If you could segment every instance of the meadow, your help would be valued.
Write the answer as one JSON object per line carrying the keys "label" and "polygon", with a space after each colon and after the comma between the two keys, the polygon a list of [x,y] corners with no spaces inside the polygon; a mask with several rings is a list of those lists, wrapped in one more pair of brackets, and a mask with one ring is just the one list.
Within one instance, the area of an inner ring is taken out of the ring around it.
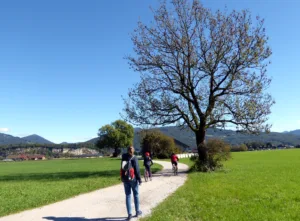
{"label": "meadow", "polygon": [[[79,194],[89,192],[98,189],[121,183],[119,170],[120,168],[120,159],[100,158],[96,159],[80,159],[58,160],[35,161],[13,162],[0,162],[0,217],[13,213],[63,200]],[[163,168],[156,164],[152,167],[154,172]]]}
{"label": "meadow", "polygon": [[[218,172],[206,173],[190,172],[186,183],[175,192],[175,193],[154,209],[152,215],[141,220],[174,220],[223,221],[281,221],[300,220],[300,190],[299,186],[300,182],[300,149],[294,149],[292,150],[283,150],[233,153],[231,160],[226,162],[224,168]],[[187,159],[183,159],[179,161],[192,165],[191,161]]]}

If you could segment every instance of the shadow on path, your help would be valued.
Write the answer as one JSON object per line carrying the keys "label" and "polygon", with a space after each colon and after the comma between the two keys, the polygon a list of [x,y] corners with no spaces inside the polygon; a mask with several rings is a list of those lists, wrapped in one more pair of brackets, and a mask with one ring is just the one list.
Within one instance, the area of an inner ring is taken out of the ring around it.
{"label": "shadow on path", "polygon": [[[175,176],[172,170],[170,169],[165,170],[164,172],[160,172],[152,174],[153,177],[163,177],[161,176],[168,177]],[[179,175],[186,174],[186,172],[179,171],[178,174]]]}
{"label": "shadow on path", "polygon": [[54,221],[123,221],[127,220],[127,217],[112,217],[98,218],[94,218],[90,219],[82,217],[54,217],[50,216],[48,217],[43,217],[43,219]]}
{"label": "shadow on path", "polygon": [[48,181],[67,180],[80,178],[101,177],[117,177],[118,179],[119,171],[117,170],[108,170],[104,171],[95,171],[89,172],[91,171],[75,172],[65,172],[45,173],[30,173],[18,174],[2,176],[0,178],[0,182],[3,181],[29,181],[33,180],[38,181]]}

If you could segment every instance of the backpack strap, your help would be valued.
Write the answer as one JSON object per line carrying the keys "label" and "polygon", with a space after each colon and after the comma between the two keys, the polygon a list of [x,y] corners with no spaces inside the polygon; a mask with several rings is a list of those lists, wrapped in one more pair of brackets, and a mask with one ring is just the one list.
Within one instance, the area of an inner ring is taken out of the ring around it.
{"label": "backpack strap", "polygon": [[135,156],[134,155],[128,160],[131,161]]}

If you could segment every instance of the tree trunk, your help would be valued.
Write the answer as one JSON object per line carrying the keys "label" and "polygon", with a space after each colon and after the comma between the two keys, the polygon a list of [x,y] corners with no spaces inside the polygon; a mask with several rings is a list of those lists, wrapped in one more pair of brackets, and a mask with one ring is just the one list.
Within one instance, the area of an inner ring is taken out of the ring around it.
{"label": "tree trunk", "polygon": [[113,157],[118,157],[121,153],[121,152],[120,148],[117,147],[116,146],[113,154]]}
{"label": "tree trunk", "polygon": [[208,160],[208,151],[205,144],[205,137],[206,131],[204,127],[201,128],[195,132],[196,138],[197,148],[200,162],[204,163],[202,164],[207,164]]}

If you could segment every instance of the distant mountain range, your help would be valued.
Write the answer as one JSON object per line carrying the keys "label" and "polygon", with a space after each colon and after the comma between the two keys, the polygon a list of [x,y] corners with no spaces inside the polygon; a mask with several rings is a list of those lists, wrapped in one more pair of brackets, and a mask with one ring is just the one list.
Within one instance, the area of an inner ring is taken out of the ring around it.
{"label": "distant mountain range", "polygon": [[[275,145],[283,144],[290,145],[300,145],[300,130],[293,131],[280,133],[278,132],[272,132],[268,134],[264,133],[257,135],[242,134],[232,130],[208,129],[206,135],[207,139],[213,138],[217,138],[222,139],[229,143],[233,145],[237,144],[241,144],[247,142],[253,142],[253,141],[266,143],[269,142]],[[168,127],[164,127],[156,128],[165,134],[175,139],[175,143],[181,146],[186,145],[190,147],[195,147],[196,145],[195,135],[190,129],[186,129],[182,130],[180,128],[173,126]],[[140,147],[140,137],[139,132],[142,130],[139,128],[135,128],[134,146],[138,148]],[[99,138],[94,138],[86,142],[89,143],[96,143]]]}
{"label": "distant mountain range", "polygon": [[11,135],[0,133],[0,144],[15,144],[26,143],[26,141],[19,137],[15,137]]}
{"label": "distant mountain range", "polygon": [[297,130],[289,131],[290,132],[286,131],[283,133],[291,134],[295,135],[300,136],[300,129]]}
{"label": "distant mountain range", "polygon": [[[287,133],[272,132],[268,134],[262,133],[259,135],[254,135],[238,133],[232,130],[208,129],[206,135],[207,139],[213,138],[217,138],[222,139],[229,143],[233,145],[248,142],[261,142],[265,143],[269,142],[275,145],[283,144],[292,145],[296,145],[300,144],[300,132],[299,134],[295,131],[285,132]],[[193,132],[189,129],[181,130],[177,127],[163,127],[159,129],[167,135],[173,137],[182,142],[192,147],[196,146],[195,140],[195,136]]]}
{"label": "distant mountain range", "polygon": [[[296,130],[287,132],[287,131],[281,133],[277,132],[272,132],[268,134],[264,133],[257,135],[240,134],[232,130],[208,129],[206,135],[207,139],[212,138],[218,138],[223,139],[227,142],[231,144],[239,144],[252,141],[263,142],[265,143],[270,142],[275,145],[283,144],[292,145],[300,145],[300,130]],[[162,132],[167,135],[174,138],[176,143],[182,146],[186,145],[192,147],[196,146],[195,139],[195,135],[190,129],[186,129],[182,130],[177,127],[173,126],[163,127],[157,128]],[[39,144],[52,144],[54,143],[36,134],[21,138],[12,136],[7,134],[0,133],[0,145],[11,144],[28,144],[32,143]],[[139,128],[135,128],[134,145],[137,149],[140,145],[140,137],[139,132],[142,130]],[[97,137],[82,143],[90,143],[95,144],[98,139]],[[63,142],[62,144],[71,144],[69,143]]]}
{"label": "distant mountain range", "polygon": [[13,144],[28,144],[32,143],[41,144],[52,144],[54,143],[40,136],[35,134],[28,136],[22,138],[13,136],[11,135],[0,133],[0,145]]}

